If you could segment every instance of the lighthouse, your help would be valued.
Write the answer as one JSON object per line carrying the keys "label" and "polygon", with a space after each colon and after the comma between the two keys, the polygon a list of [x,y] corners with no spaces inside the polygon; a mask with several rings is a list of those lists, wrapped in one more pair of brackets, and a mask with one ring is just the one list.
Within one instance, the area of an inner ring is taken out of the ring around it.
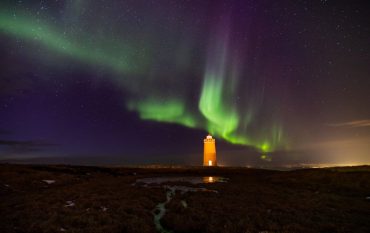
{"label": "lighthouse", "polygon": [[204,140],[204,151],[203,166],[217,166],[216,153],[215,139],[210,135],[208,135]]}

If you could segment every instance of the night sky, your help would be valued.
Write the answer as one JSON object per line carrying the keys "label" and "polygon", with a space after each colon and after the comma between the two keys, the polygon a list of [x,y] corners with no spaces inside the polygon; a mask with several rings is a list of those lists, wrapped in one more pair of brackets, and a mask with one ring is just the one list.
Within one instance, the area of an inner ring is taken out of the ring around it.
{"label": "night sky", "polygon": [[21,1],[1,1],[0,6],[0,161],[15,161],[97,164],[201,164],[202,158],[203,139],[209,132],[216,138],[219,163],[223,165],[244,166],[277,166],[307,164],[341,164],[346,165],[370,163],[370,1],[261,1],[173,0],[89,1],[85,0]]}

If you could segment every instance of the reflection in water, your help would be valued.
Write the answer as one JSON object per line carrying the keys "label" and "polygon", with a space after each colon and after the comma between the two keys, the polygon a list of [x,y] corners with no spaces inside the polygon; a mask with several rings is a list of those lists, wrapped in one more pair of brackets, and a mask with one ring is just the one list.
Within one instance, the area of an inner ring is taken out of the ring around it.
{"label": "reflection in water", "polygon": [[208,177],[203,177],[203,183],[210,183],[223,182],[227,182],[228,179],[223,177],[218,177],[210,176]]}

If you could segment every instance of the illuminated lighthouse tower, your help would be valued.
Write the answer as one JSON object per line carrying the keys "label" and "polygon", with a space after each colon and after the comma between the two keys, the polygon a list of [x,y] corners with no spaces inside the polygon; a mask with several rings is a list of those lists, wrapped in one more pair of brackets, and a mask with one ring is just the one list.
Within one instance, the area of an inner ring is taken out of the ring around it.
{"label": "illuminated lighthouse tower", "polygon": [[208,135],[204,140],[204,151],[203,166],[217,166],[216,153],[215,139],[210,135]]}

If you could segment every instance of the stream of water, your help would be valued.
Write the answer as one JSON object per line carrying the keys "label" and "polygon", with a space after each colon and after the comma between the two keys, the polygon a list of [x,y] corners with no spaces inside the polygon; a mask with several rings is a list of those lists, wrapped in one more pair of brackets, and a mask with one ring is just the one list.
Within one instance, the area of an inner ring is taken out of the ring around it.
{"label": "stream of water", "polygon": [[[210,192],[219,193],[215,190],[210,190],[203,187],[192,187],[181,185],[171,185],[167,184],[162,186],[163,183],[182,182],[180,183],[199,184],[205,184],[219,182],[227,182],[229,179],[222,177],[217,177],[209,176],[207,177],[155,177],[138,179],[135,184],[137,184],[143,187],[163,187],[166,191],[166,199],[164,202],[158,203],[152,211],[154,223],[156,228],[158,232],[165,233],[170,233],[171,231],[164,228],[161,223],[161,220],[164,216],[166,212],[166,205],[172,200],[176,193],[176,192],[180,192],[181,195],[187,192]],[[182,202],[184,208],[187,208],[187,204],[184,199]]]}

